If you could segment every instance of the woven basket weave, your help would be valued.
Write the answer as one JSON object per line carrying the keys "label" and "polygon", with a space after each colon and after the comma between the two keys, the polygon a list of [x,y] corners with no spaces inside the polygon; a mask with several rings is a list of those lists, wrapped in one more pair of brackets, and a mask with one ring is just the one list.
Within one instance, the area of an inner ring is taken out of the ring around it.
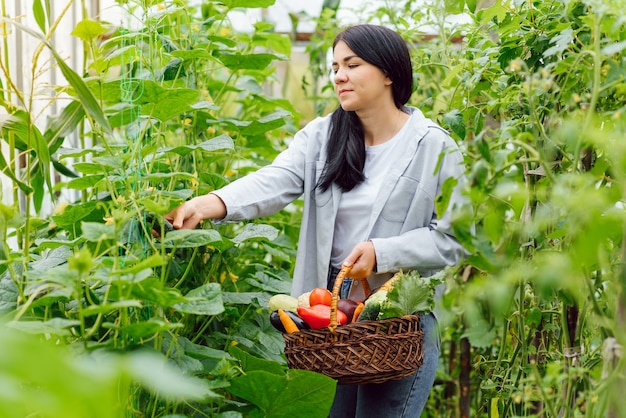
{"label": "woven basket weave", "polygon": [[385,381],[398,379],[411,375],[423,364],[423,332],[420,326],[420,319],[418,315],[411,315],[374,321],[363,321],[337,326],[337,311],[338,293],[345,275],[350,271],[350,266],[343,266],[335,281],[331,306],[331,322],[328,328],[306,330],[283,334],[285,343],[285,353],[289,368],[309,370],[324,374],[335,379],[341,384],[381,383]]}

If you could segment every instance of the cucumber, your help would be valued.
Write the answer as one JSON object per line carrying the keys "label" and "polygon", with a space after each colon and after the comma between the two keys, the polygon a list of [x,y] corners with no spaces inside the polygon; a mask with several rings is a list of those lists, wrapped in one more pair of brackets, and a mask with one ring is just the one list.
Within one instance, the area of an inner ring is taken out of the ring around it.
{"label": "cucumber", "polygon": [[357,321],[373,320],[377,320],[382,307],[382,303],[386,301],[387,291],[385,290],[378,290],[365,300],[364,307],[358,317]]}

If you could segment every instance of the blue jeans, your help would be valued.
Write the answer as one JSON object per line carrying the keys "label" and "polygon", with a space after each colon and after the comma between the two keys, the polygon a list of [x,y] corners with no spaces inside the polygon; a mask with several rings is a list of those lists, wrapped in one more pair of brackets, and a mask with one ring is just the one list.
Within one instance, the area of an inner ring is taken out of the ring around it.
{"label": "blue jeans", "polygon": [[424,334],[424,355],[423,364],[415,374],[398,380],[393,380],[377,384],[347,385],[337,385],[335,396],[329,418],[419,418],[423,410],[434,382],[438,363],[440,348],[440,337],[436,318],[432,313],[421,316],[421,323]]}

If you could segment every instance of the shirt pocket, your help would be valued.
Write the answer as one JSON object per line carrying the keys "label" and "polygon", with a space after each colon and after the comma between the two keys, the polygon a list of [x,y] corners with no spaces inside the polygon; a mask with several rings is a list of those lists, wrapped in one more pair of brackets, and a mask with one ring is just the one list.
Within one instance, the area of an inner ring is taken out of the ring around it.
{"label": "shirt pocket", "polygon": [[399,178],[381,212],[381,217],[387,221],[392,222],[404,222],[415,199],[418,197],[420,182],[413,178],[403,176]]}
{"label": "shirt pocket", "polygon": [[322,207],[327,205],[331,201],[332,193],[332,187],[330,187],[325,191],[322,192],[320,188],[316,186],[318,183],[323,171],[325,165],[325,161],[316,161],[315,166],[315,176],[313,188],[311,192],[311,196],[317,207]]}

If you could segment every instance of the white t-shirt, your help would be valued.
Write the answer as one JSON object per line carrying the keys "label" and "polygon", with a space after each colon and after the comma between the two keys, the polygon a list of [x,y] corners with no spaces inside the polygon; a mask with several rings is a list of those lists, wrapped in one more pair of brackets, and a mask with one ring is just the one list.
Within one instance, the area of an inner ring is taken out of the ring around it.
{"label": "white t-shirt", "polygon": [[406,137],[405,132],[410,124],[409,118],[395,136],[381,144],[373,146],[366,146],[366,157],[364,167],[364,181],[350,191],[342,194],[339,205],[334,230],[331,263],[334,267],[339,267],[357,244],[367,239],[366,233],[370,219],[373,203],[377,196],[384,178],[394,164],[403,155],[405,147],[403,142],[410,139]]}

